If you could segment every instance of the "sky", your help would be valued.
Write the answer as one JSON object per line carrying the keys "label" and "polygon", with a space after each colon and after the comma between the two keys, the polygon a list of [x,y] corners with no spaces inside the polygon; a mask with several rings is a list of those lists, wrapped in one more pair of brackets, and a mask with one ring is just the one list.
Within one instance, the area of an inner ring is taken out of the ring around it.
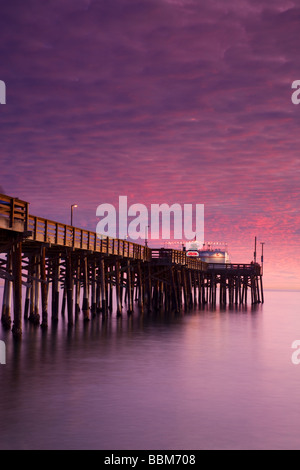
{"label": "sky", "polygon": [[127,195],[129,204],[205,204],[205,240],[227,242],[232,262],[249,262],[253,259],[254,239],[256,235],[259,253],[264,241],[264,260],[265,288],[300,289],[299,237],[300,233],[299,192],[300,162],[300,107],[292,103],[292,82],[300,79],[299,41],[300,21],[300,2],[281,0],[112,0],[50,0],[46,2],[13,0],[1,4],[0,27],[0,79],[6,83],[6,105],[0,105],[0,183],[5,193],[30,202],[30,213],[64,223],[70,222],[70,204],[78,204],[74,217],[74,225],[96,231],[98,204],[107,203],[117,206],[119,195]]}

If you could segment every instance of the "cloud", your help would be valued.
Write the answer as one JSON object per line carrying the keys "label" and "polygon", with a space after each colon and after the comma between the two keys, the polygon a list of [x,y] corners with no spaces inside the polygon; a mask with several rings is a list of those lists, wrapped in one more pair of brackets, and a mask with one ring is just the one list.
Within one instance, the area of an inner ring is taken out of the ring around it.
{"label": "cloud", "polygon": [[[7,84],[7,105],[0,110],[2,180],[8,194],[16,194],[29,201],[31,212],[61,221],[68,220],[69,205],[78,201],[77,222],[94,230],[96,206],[103,202],[116,203],[120,194],[128,195],[132,203],[205,203],[207,237],[225,237],[234,252],[251,245],[253,234],[262,235],[271,246],[283,243],[280,256],[273,247],[273,263],[279,257],[286,263],[291,246],[298,247],[299,214],[298,210],[299,192],[299,109],[291,103],[291,82],[300,77],[297,61],[298,22],[299,12],[296,2],[241,0],[219,1],[123,0],[103,1],[53,1],[50,5],[34,0],[25,3],[17,0],[2,6],[1,26],[1,77]],[[293,267],[299,286],[299,264]]]}

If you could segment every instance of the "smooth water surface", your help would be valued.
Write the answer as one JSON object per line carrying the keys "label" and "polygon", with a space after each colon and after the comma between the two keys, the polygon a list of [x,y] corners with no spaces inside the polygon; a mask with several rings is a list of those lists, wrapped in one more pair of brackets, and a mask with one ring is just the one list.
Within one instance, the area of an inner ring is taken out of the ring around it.
{"label": "smooth water surface", "polygon": [[130,318],[125,314],[118,320],[114,314],[103,322],[101,315],[84,325],[81,317],[71,330],[61,318],[56,329],[51,324],[45,334],[40,328],[24,323],[22,342],[14,343],[11,332],[0,331],[0,339],[6,342],[6,365],[0,365],[0,449],[55,449],[154,450],[237,449],[300,449],[300,367],[292,363],[292,342],[300,337],[300,292],[265,292],[265,303],[254,308],[214,309],[208,307],[179,315],[135,314]]}

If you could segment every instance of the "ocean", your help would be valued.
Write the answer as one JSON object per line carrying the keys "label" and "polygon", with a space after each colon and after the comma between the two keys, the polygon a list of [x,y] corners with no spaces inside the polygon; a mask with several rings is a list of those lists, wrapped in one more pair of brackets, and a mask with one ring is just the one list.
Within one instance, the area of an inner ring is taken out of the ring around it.
{"label": "ocean", "polygon": [[6,364],[0,365],[0,449],[68,449],[137,450],[260,449],[300,449],[300,365],[292,363],[292,343],[300,338],[300,292],[265,291],[265,304],[225,308],[206,306],[179,314],[141,313],[137,310],[128,318],[125,308],[121,319],[114,314],[105,319],[100,315],[85,324],[81,315],[72,329],[67,326],[67,318],[60,318],[56,326],[50,323],[47,332],[24,321],[22,341],[15,342],[10,331],[0,330],[0,338],[6,345]]}

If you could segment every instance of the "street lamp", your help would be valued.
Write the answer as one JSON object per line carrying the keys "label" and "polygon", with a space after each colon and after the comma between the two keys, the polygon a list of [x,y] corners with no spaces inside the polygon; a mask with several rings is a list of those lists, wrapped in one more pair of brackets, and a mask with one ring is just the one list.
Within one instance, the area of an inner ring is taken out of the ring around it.
{"label": "street lamp", "polygon": [[78,207],[78,206],[77,204],[73,204],[72,206],[71,204],[71,226],[73,226],[73,209]]}
{"label": "street lamp", "polygon": [[146,247],[148,246],[147,233],[150,226],[148,225],[146,226],[145,227],[145,247]]}

